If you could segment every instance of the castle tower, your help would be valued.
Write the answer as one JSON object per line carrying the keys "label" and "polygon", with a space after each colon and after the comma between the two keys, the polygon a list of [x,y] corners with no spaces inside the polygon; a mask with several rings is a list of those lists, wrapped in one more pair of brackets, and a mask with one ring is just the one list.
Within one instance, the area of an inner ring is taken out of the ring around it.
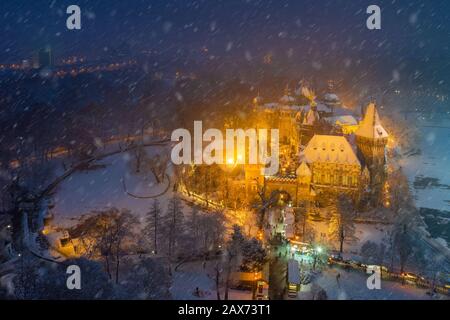
{"label": "castle tower", "polygon": [[257,96],[253,98],[253,105],[255,108],[260,107],[263,103],[263,99],[260,94],[259,91],[257,95]]}
{"label": "castle tower", "polygon": [[280,103],[285,104],[283,105],[291,106],[295,104],[295,99],[291,94],[291,89],[290,91],[289,85],[287,85],[284,91],[284,95],[280,98]]}
{"label": "castle tower", "polygon": [[255,165],[250,164],[246,164],[245,166],[244,164],[244,171],[245,179],[246,191],[248,195],[256,193],[260,187],[264,186],[264,175],[262,175],[261,171],[262,165],[254,164]]}
{"label": "castle tower", "polygon": [[386,178],[386,172],[385,167],[386,163],[385,150],[389,135],[382,125],[376,107],[375,103],[372,102],[367,106],[364,118],[360,123],[359,129],[355,132],[357,146],[364,159],[365,164],[369,170],[370,176],[369,182],[373,193],[378,194],[381,189]]}
{"label": "castle tower", "polygon": [[300,201],[307,201],[311,200],[311,191],[312,173],[306,162],[302,161],[300,165],[297,169],[296,171],[297,181],[297,199]]}

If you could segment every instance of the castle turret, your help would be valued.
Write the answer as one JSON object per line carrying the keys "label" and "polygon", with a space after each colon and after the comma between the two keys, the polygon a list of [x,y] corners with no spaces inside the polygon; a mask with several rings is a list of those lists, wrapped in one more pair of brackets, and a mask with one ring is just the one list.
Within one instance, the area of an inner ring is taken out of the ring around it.
{"label": "castle turret", "polygon": [[297,180],[299,185],[304,186],[308,186],[308,188],[309,188],[311,181],[312,175],[311,171],[306,163],[306,162],[303,161],[297,169],[296,172]]}
{"label": "castle turret", "polygon": [[314,197],[313,191],[311,187],[312,178],[312,174],[311,170],[306,162],[302,161],[296,171],[297,181],[297,198],[299,202],[307,201],[306,202],[311,201]]}
{"label": "castle turret", "polygon": [[312,101],[310,105],[310,108],[303,120],[303,125],[310,126],[314,126],[319,121],[320,117],[318,112],[317,111],[317,105],[315,101]]}
{"label": "castle turret", "polygon": [[280,99],[280,103],[281,103],[288,106],[294,105],[295,101],[295,99],[291,94],[291,90],[290,92],[289,86],[286,86],[284,93],[284,94]]}
{"label": "castle turret", "polygon": [[381,189],[386,177],[386,161],[385,150],[389,135],[382,125],[376,107],[375,103],[370,103],[366,109],[365,115],[358,129],[355,133],[357,146],[363,157],[365,164],[369,170],[370,176],[370,185],[373,192],[378,193]]}
{"label": "castle turret", "polygon": [[263,99],[260,95],[258,91],[258,95],[254,98],[253,97],[253,101],[252,101],[254,106],[257,107],[261,106],[262,105],[264,100]]}

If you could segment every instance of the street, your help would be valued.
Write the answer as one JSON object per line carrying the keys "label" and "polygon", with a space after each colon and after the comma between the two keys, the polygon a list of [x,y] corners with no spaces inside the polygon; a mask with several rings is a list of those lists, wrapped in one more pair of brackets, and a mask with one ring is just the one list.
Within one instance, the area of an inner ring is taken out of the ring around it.
{"label": "street", "polygon": [[286,289],[286,277],[288,256],[287,254],[287,246],[283,244],[278,245],[271,245],[270,263],[269,280],[270,285],[269,288],[269,298],[272,300],[282,300]]}

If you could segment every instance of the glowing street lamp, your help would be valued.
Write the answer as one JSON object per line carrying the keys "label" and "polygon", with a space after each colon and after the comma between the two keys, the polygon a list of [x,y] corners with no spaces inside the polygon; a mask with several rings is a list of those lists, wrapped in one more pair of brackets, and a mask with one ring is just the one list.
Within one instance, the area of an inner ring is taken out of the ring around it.
{"label": "glowing street lamp", "polygon": [[313,270],[315,270],[317,261],[318,255],[322,253],[323,249],[322,247],[318,246],[317,246],[314,251],[314,257],[313,266]]}

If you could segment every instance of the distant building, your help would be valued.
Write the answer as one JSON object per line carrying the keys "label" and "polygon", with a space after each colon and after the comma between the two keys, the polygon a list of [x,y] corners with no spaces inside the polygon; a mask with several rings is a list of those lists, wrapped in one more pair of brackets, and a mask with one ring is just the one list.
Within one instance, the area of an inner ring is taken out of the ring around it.
{"label": "distant building", "polygon": [[25,60],[22,60],[22,64],[21,65],[22,69],[27,70],[25,69],[30,69],[31,67],[31,61],[27,59],[23,59]]}
{"label": "distant building", "polygon": [[33,61],[33,68],[49,68],[53,66],[53,61],[52,52],[50,47],[45,47],[47,48],[41,48],[35,55]]}
{"label": "distant building", "polygon": [[330,117],[330,123],[341,129],[343,134],[349,135],[354,133],[358,130],[359,126],[358,122],[353,115],[345,115],[343,116]]}

